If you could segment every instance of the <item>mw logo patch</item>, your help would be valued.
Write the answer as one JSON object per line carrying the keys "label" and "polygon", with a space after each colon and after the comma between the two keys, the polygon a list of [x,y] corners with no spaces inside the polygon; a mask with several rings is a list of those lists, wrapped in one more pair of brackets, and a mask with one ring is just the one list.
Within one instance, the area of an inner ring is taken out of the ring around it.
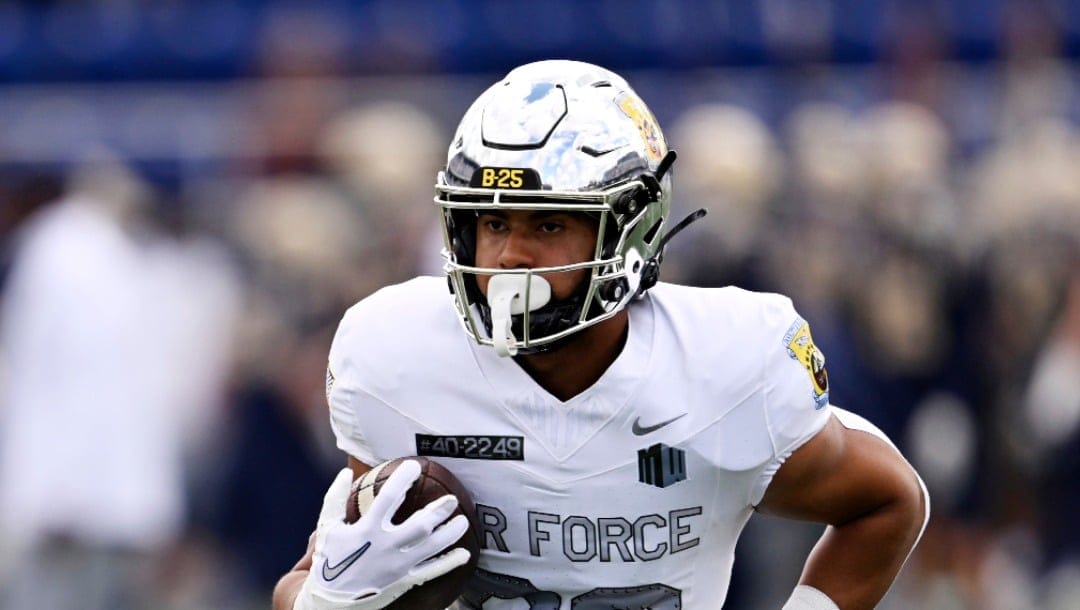
{"label": "mw logo patch", "polygon": [[638,451],[638,459],[639,481],[657,487],[664,488],[686,479],[687,475],[686,468],[685,451],[681,449],[659,443]]}

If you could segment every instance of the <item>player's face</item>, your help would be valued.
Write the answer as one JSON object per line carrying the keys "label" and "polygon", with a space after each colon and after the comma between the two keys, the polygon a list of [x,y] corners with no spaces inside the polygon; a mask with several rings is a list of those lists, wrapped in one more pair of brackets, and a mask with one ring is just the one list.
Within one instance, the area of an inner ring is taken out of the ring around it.
{"label": "player's face", "polygon": [[[518,210],[493,210],[480,213],[477,221],[476,266],[503,269],[519,269],[558,266],[591,260],[595,252],[598,222],[582,213]],[[551,286],[553,299],[560,300],[570,296],[590,270],[583,269],[574,271],[542,274]],[[490,276],[480,275],[476,278],[480,288],[486,296]]]}

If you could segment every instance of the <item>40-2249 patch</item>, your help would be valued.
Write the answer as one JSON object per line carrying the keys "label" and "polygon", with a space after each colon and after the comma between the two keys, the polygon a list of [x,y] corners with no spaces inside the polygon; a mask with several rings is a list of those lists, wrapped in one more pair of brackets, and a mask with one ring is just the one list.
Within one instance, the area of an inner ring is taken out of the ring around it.
{"label": "40-2249 patch", "polygon": [[820,409],[828,403],[828,376],[825,365],[825,357],[813,342],[808,322],[800,317],[790,326],[783,339],[789,356],[804,366],[810,376],[813,388],[813,395],[816,407]]}

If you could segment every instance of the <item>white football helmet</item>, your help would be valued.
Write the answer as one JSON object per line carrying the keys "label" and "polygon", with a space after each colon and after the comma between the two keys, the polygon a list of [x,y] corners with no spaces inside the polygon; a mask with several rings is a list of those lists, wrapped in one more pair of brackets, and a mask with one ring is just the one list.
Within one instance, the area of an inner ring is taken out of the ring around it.
{"label": "white football helmet", "polygon": [[[442,208],[445,267],[466,332],[479,343],[493,345],[502,356],[546,349],[571,334],[609,318],[656,283],[670,206],[671,177],[668,170],[674,158],[653,115],[623,78],[603,68],[575,61],[553,60],[522,65],[483,93],[465,114],[453,138],[445,169],[438,174],[435,201]],[[475,264],[476,221],[479,211],[498,208],[592,213],[598,220],[598,237],[593,259],[576,264],[532,269],[478,268]],[[591,272],[571,298],[551,303],[549,287],[539,275],[585,269]],[[492,275],[487,298],[478,290],[477,275]]]}

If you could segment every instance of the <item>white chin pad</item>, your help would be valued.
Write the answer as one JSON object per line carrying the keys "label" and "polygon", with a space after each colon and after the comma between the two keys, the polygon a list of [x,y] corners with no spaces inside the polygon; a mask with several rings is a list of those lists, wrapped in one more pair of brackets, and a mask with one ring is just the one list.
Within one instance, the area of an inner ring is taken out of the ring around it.
{"label": "white chin pad", "polygon": [[551,297],[551,288],[549,283],[541,277],[527,274],[498,274],[491,277],[488,285],[487,296],[492,318],[492,339],[496,352],[503,357],[512,356],[517,353],[517,346],[513,345],[516,340],[511,331],[511,316],[539,309],[548,303]]}

